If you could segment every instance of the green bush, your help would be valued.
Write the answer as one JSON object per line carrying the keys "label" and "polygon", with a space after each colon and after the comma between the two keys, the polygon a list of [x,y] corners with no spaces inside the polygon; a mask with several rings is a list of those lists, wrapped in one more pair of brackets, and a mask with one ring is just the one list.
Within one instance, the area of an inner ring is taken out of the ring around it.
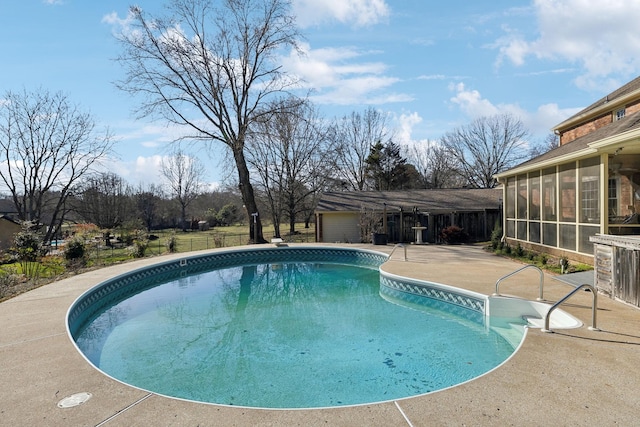
{"label": "green bush", "polygon": [[88,254],[84,238],[80,236],[75,236],[66,242],[66,245],[64,251],[64,257],[67,263],[67,267],[78,267],[85,266],[87,262]]}
{"label": "green bush", "polygon": [[525,252],[522,246],[518,243],[514,251],[514,255],[517,257],[524,257],[524,254]]}
{"label": "green bush", "polygon": [[233,224],[237,222],[240,217],[240,213],[238,207],[234,204],[230,203],[225,205],[220,209],[216,215],[216,219],[218,224],[222,226],[228,226]]}
{"label": "green bush", "polygon": [[546,265],[548,260],[548,255],[543,253],[540,253],[538,256],[539,261],[542,265]]}
{"label": "green bush", "polygon": [[21,265],[22,274],[34,279],[39,277],[40,273],[40,264],[37,260],[44,254],[42,238],[38,232],[34,228],[31,222],[24,222],[22,226],[22,230],[15,235],[14,240],[14,246],[11,250]]}
{"label": "green bush", "polygon": [[499,223],[500,222],[496,222],[491,234],[491,246],[493,250],[501,249],[502,241],[502,235],[503,233],[502,228]]}
{"label": "green bush", "polygon": [[13,250],[18,260],[30,262],[36,261],[43,253],[43,244],[41,236],[35,231],[30,228],[28,224],[24,223],[23,230],[17,233],[14,238],[14,245]]}
{"label": "green bush", "polygon": [[133,245],[129,248],[131,248],[131,255],[135,258],[141,258],[145,257],[146,251],[149,245],[149,241],[145,232],[140,230],[136,230],[133,234],[134,238],[133,241]]}

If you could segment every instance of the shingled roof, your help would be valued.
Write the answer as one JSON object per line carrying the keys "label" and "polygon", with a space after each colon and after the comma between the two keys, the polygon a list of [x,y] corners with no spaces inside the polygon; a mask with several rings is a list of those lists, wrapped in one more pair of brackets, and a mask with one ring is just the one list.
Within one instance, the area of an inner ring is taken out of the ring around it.
{"label": "shingled roof", "polygon": [[640,77],[638,77],[596,101],[554,127],[553,131],[564,131],[572,128],[590,118],[594,118],[601,114],[610,113],[609,109],[614,108],[618,108],[625,105],[629,100],[625,97],[635,98],[640,91]]}
{"label": "shingled roof", "polygon": [[610,93],[604,97],[598,100],[589,106],[585,108],[567,120],[570,120],[574,117],[583,115],[597,108],[606,103],[612,102],[630,93],[640,90],[640,76]]}
{"label": "shingled roof", "polygon": [[401,208],[405,211],[409,211],[416,207],[422,212],[438,213],[460,211],[482,211],[486,209],[498,209],[501,204],[502,191],[499,187],[492,189],[442,189],[420,190],[390,191],[381,192],[375,191],[353,192],[330,192],[324,193],[315,212],[358,212],[363,209],[380,211],[384,209],[385,202],[388,210],[397,210]]}
{"label": "shingled roof", "polygon": [[[536,164],[583,150],[588,148],[591,143],[630,131],[640,129],[640,111],[628,116],[621,120],[618,120],[565,144],[527,161],[521,164],[512,169],[517,169]],[[497,175],[503,175],[503,173]]]}

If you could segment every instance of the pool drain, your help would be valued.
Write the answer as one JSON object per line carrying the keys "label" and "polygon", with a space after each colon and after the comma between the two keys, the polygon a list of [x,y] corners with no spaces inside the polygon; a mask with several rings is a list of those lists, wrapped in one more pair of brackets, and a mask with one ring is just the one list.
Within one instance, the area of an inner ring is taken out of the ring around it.
{"label": "pool drain", "polygon": [[60,408],[69,408],[81,405],[87,401],[92,397],[92,394],[87,392],[80,392],[82,393],[77,393],[66,397],[59,401],[57,405]]}

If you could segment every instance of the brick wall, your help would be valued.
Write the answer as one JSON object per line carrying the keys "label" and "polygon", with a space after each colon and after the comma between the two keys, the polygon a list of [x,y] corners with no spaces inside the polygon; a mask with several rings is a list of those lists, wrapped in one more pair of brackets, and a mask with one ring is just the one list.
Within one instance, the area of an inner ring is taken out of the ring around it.
{"label": "brick wall", "polygon": [[[594,119],[579,125],[571,129],[562,132],[560,136],[560,144],[563,145],[613,122],[614,112],[609,112]],[[640,111],[640,99],[625,105],[625,117],[636,112]]]}
{"label": "brick wall", "polygon": [[640,111],[640,100],[637,100],[632,103],[628,104],[625,108],[626,108],[626,114],[624,115],[630,115],[638,111]]}
{"label": "brick wall", "polygon": [[[572,141],[578,138],[594,131],[612,122],[612,114],[613,113],[609,112],[590,121],[577,126],[560,134],[560,144],[562,145]],[[636,107],[640,110],[640,105]]]}

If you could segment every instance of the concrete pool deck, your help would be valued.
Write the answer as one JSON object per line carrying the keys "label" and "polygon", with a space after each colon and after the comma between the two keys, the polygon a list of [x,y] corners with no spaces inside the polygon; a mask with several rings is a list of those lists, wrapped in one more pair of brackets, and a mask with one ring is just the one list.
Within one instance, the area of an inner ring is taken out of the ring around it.
{"label": "concrete pool deck", "polygon": [[[82,292],[109,277],[163,260],[191,254],[176,254],[118,265],[65,279],[28,292],[0,304],[0,425],[93,426],[304,426],[323,425],[338,426],[531,425],[637,425],[640,406],[640,310],[598,295],[598,332],[588,330],[591,320],[591,293],[581,291],[561,307],[585,323],[581,328],[547,333],[532,328],[519,351],[502,366],[479,378],[455,387],[426,395],[389,402],[352,407],[304,410],[262,410],[202,404],[168,398],[127,386],[107,377],[90,366],[74,347],[66,333],[65,320],[67,309]],[[489,254],[476,246],[441,246],[426,245],[407,247],[408,262],[403,261],[401,249],[395,251],[384,270],[400,275],[452,285],[486,294],[494,293],[496,279],[521,268],[521,264]],[[534,299],[538,296],[538,272],[527,270],[501,283],[501,293]],[[544,295],[546,301],[556,301],[574,288],[545,274]],[[81,392],[92,393],[91,399],[79,406],[61,409],[57,405],[62,398]],[[393,246],[349,245],[389,253]]]}

